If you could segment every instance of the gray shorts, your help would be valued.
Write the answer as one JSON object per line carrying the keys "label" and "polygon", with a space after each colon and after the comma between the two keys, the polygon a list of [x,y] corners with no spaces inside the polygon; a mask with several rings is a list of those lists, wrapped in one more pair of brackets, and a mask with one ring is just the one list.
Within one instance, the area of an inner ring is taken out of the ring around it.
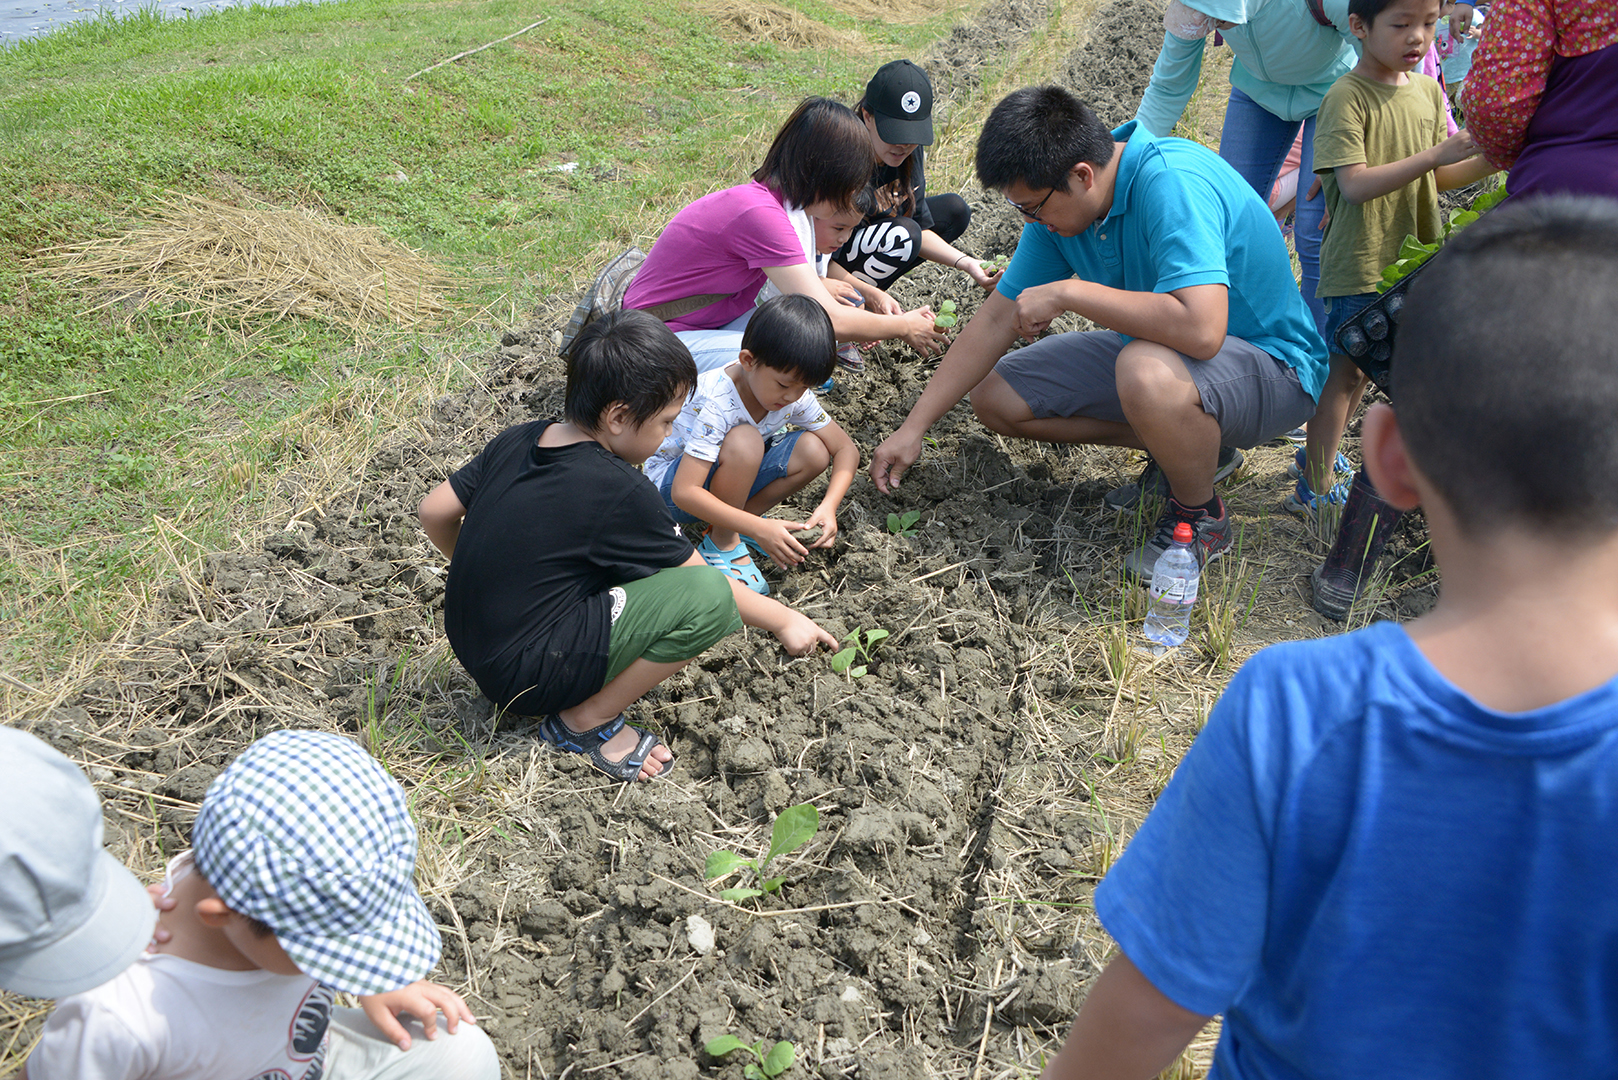
{"label": "gray shorts", "polygon": [[[1251,448],[1307,422],[1316,410],[1316,403],[1301,386],[1297,373],[1281,361],[1243,339],[1228,335],[1218,354],[1204,361],[1181,355],[1198,390],[1204,411],[1219,421],[1223,445]],[[1126,341],[1112,330],[1057,334],[1006,355],[994,368],[1029,407],[1035,418],[1079,416],[1127,424],[1117,392],[1115,368],[1117,357]]]}

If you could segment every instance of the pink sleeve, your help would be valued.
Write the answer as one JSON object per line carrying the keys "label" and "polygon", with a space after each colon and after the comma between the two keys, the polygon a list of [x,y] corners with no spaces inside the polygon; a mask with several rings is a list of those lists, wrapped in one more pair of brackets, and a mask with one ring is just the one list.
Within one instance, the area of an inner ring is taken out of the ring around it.
{"label": "pink sleeve", "polygon": [[748,208],[738,215],[726,230],[724,247],[752,268],[799,265],[807,261],[803,243],[783,208],[772,200],[767,205],[762,203]]}
{"label": "pink sleeve", "polygon": [[1510,168],[1523,148],[1528,127],[1542,97],[1553,58],[1555,31],[1549,0],[1497,0],[1490,10],[1484,33],[1462,93],[1469,129],[1488,161],[1500,168]]}
{"label": "pink sleeve", "polygon": [[[1437,54],[1436,39],[1435,44],[1430,47],[1421,64],[1419,71],[1444,86],[1440,63]],[[1453,135],[1459,130],[1454,118],[1447,94],[1441,94],[1442,106],[1445,116],[1447,131],[1447,135]]]}

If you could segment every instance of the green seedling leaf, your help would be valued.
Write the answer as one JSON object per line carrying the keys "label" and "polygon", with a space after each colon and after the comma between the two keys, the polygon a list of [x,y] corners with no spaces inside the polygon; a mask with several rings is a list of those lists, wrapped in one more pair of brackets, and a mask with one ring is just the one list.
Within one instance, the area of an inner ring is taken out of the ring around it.
{"label": "green seedling leaf", "polygon": [[712,852],[708,857],[705,866],[705,880],[709,880],[727,875],[742,867],[750,865],[750,861],[732,852],[725,850]]}
{"label": "green seedling leaf", "polygon": [[758,1065],[753,1063],[748,1063],[744,1068],[744,1076],[745,1080],[769,1080]]}
{"label": "green seedling leaf", "polygon": [[843,673],[849,670],[856,656],[856,650],[852,647],[841,650],[832,656],[830,663],[834,672]]}
{"label": "green seedling leaf", "polygon": [[704,1045],[704,1051],[711,1057],[718,1058],[738,1049],[751,1049],[734,1034],[725,1034],[710,1040]]}
{"label": "green seedling leaf", "polygon": [[777,892],[786,879],[785,876],[778,876],[761,882],[760,888],[766,893]]}
{"label": "green seedling leaf", "polygon": [[819,817],[817,808],[811,804],[799,804],[783,809],[776,819],[772,829],[772,841],[764,862],[766,866],[778,856],[791,852],[807,843],[818,831]]}
{"label": "green seedling leaf", "polygon": [[793,1065],[795,1060],[795,1047],[789,1040],[782,1040],[774,1044],[764,1059],[763,1070],[769,1078],[777,1076]]}
{"label": "green seedling leaf", "polygon": [[890,636],[890,632],[883,629],[874,629],[866,633],[865,643],[868,649]]}
{"label": "green seedling leaf", "polygon": [[867,672],[867,665],[858,665],[851,668],[848,673],[850,677],[856,679],[863,678]]}
{"label": "green seedling leaf", "polygon": [[935,317],[935,326],[944,329],[949,329],[956,325],[957,321],[957,316],[950,314],[937,314]]}
{"label": "green seedling leaf", "polygon": [[953,300],[945,299],[940,305],[935,317],[935,325],[944,328],[949,328],[955,326],[958,318]]}
{"label": "green seedling leaf", "polygon": [[719,895],[721,899],[731,902],[736,903],[762,895],[762,890],[754,888],[729,888],[721,891]]}

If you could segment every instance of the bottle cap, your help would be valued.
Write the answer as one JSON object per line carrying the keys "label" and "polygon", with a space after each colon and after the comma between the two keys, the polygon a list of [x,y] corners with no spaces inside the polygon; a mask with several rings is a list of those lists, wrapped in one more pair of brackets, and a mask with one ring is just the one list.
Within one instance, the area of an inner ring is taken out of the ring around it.
{"label": "bottle cap", "polygon": [[1188,545],[1192,542],[1193,536],[1191,523],[1182,521],[1176,524],[1173,534],[1173,542]]}

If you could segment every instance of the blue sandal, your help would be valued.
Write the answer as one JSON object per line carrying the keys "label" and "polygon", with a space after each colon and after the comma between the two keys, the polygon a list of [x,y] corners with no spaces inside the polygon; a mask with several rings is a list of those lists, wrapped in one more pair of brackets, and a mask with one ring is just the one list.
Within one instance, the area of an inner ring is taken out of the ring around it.
{"label": "blue sandal", "polygon": [[[559,749],[586,756],[595,769],[616,780],[627,783],[637,780],[651,753],[662,741],[656,734],[629,727],[640,735],[636,746],[618,762],[607,759],[600,748],[626,726],[622,713],[603,725],[578,733],[567,727],[558,714],[552,714],[542,719],[537,730],[542,739]],[[672,768],[672,757],[656,775],[661,776]]]}
{"label": "blue sandal", "polygon": [[721,550],[714,544],[710,535],[703,538],[696,549],[705,561],[761,595],[769,595],[769,587],[754,561],[743,563],[738,560],[745,558],[751,559],[745,542],[739,542],[733,549]]}

